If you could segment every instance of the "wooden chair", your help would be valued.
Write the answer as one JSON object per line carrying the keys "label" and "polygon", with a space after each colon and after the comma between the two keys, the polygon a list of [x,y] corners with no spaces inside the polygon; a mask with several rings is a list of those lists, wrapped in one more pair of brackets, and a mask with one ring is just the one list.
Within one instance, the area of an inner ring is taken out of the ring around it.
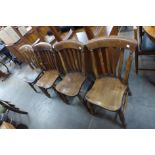
{"label": "wooden chair", "polygon": [[33,47],[34,51],[36,57],[39,62],[40,67],[43,71],[43,76],[38,80],[36,84],[42,91],[46,96],[50,98],[51,97],[47,90],[52,87],[55,91],[55,83],[58,78],[60,78],[59,72],[57,70],[56,62],[54,53],[52,49],[52,46],[48,43],[44,42],[40,42]]}
{"label": "wooden chair", "polygon": [[38,61],[36,59],[34,54],[33,49],[31,45],[25,44],[27,45],[24,45],[19,48],[19,52],[23,55],[24,59],[24,62],[28,64],[29,66],[25,69],[27,70],[24,70],[23,80],[30,85],[32,89],[36,92],[38,91],[35,89],[34,85],[39,78],[40,78],[42,74],[42,70],[39,69],[39,64],[37,64]]}
{"label": "wooden chair", "polygon": [[54,49],[58,54],[61,60],[63,69],[64,69],[64,76],[63,80],[56,85],[56,89],[57,91],[65,102],[66,103],[68,103],[66,96],[71,97],[78,96],[81,101],[81,97],[79,94],[81,88],[83,84],[86,79],[85,73],[84,56],[84,46],[82,43],[72,40],[66,40],[68,41],[63,41],[59,42],[54,45]]}
{"label": "wooden chair", "polygon": [[155,71],[155,67],[153,70],[153,68],[139,67],[139,58],[140,56],[144,56],[155,55],[155,43],[151,41],[151,40],[148,36],[143,30],[143,27],[141,26],[136,27],[134,29],[135,39],[137,39],[138,43],[138,47],[135,54],[135,63],[136,73],[138,73],[138,70],[146,70]]}
{"label": "wooden chair", "polygon": [[[86,44],[86,46],[90,52],[91,54],[92,64],[93,68],[93,72],[96,78],[95,82],[93,86],[88,92],[85,97],[87,106],[92,114],[94,113],[93,105],[96,105],[110,111],[117,112],[119,115],[121,122],[122,120],[123,127],[125,127],[125,122],[124,113],[125,107],[127,103],[128,89],[128,79],[132,61],[133,51],[135,51],[137,43],[136,40],[130,40],[113,36],[109,37],[108,37],[93,39]],[[113,54],[111,53],[112,49],[115,51],[120,52],[119,62],[120,63],[116,64],[113,62]],[[125,58],[125,49],[127,49],[128,56],[127,61]]]}

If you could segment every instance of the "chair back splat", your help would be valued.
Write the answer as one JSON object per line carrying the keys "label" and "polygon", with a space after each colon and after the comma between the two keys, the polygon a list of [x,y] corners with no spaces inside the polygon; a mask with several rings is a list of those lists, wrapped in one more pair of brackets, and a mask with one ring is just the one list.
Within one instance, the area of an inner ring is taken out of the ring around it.
{"label": "chair back splat", "polygon": [[[127,84],[128,82],[128,78],[131,67],[133,53],[135,50],[137,46],[137,41],[135,40],[131,40],[124,38],[115,36],[111,36],[109,37],[103,37],[95,39],[90,40],[86,45],[86,46],[91,53],[92,64],[93,72],[96,78],[98,78],[102,76],[109,76],[118,77],[123,83]],[[113,53],[115,52],[119,52],[119,57],[118,61],[115,61]],[[129,54],[125,54],[125,50],[127,53]],[[123,69],[124,67],[125,69],[125,70]],[[125,73],[124,74],[124,75],[121,74]]]}
{"label": "chair back splat", "polygon": [[33,47],[35,55],[38,61],[40,68],[45,71],[52,70],[57,70],[56,62],[54,52],[51,45],[49,43],[43,42],[41,42],[37,44]]}
{"label": "chair back splat", "polygon": [[62,65],[63,69],[66,74],[70,72],[83,72],[81,73],[85,74],[85,70],[84,57],[84,45],[81,43],[77,41],[69,40],[65,40],[67,41],[62,41],[57,43],[54,45],[54,49],[58,54],[58,55],[60,58]]}

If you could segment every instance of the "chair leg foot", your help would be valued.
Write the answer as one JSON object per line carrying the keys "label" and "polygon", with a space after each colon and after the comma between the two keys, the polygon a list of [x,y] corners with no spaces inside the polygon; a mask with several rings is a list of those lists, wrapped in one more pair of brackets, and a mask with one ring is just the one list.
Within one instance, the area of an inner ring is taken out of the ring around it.
{"label": "chair leg foot", "polygon": [[28,83],[33,90],[37,93],[39,92],[37,91],[32,83]]}
{"label": "chair leg foot", "polygon": [[84,100],[80,95],[79,93],[78,95],[77,95],[82,104],[84,104]]}
{"label": "chair leg foot", "polygon": [[132,96],[132,93],[129,87],[128,90],[128,95],[131,96]]}
{"label": "chair leg foot", "polygon": [[44,94],[49,98],[51,98],[50,94],[48,93],[47,89],[40,87],[39,87]]}
{"label": "chair leg foot", "polygon": [[87,101],[86,104],[89,110],[90,114],[95,115],[95,112],[93,108],[93,105]]}
{"label": "chair leg foot", "polygon": [[87,102],[84,98],[82,103],[89,113],[90,113],[90,111],[87,105]]}
{"label": "chair leg foot", "polygon": [[119,110],[118,115],[119,113],[119,117],[122,123],[124,129],[125,127],[126,129],[126,126],[124,114],[122,110]]}
{"label": "chair leg foot", "polygon": [[57,94],[58,94],[61,99],[62,99],[64,103],[69,104],[69,101],[68,101],[66,96],[58,92]]}

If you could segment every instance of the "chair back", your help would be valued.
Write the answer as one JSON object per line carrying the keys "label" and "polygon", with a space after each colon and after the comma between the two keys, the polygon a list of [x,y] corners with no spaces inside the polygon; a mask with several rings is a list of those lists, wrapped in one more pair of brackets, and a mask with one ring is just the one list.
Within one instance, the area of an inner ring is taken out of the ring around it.
{"label": "chair back", "polygon": [[22,45],[19,49],[18,51],[21,53],[24,58],[24,62],[29,64],[31,68],[39,68],[39,64],[36,57],[35,58],[34,51],[31,45],[27,44],[24,45]]}
{"label": "chair back", "polygon": [[84,44],[81,43],[77,41],[71,40],[65,40],[67,41],[62,41],[55,44],[54,46],[54,50],[57,52],[59,57],[61,61],[62,66],[65,73],[74,72],[80,72],[84,74],[85,74],[85,70],[84,57]]}
{"label": "chair back", "polygon": [[[90,52],[91,55],[93,72],[96,78],[100,78],[102,76],[112,76],[117,77],[121,80],[126,84],[128,83],[128,78],[131,67],[133,53],[135,50],[137,45],[137,41],[135,40],[130,40],[125,38],[121,38],[116,36],[112,36],[108,37],[103,37],[95,39],[90,40],[86,45],[86,46]],[[119,52],[119,60],[115,62],[115,58],[113,54],[115,52]],[[125,51],[127,52],[125,55]],[[123,73],[124,75],[124,76],[122,75]],[[123,69],[124,67],[124,71]]]}
{"label": "chair back", "polygon": [[34,52],[35,55],[39,63],[41,69],[45,71],[50,70],[57,70],[56,62],[55,57],[55,55],[51,45],[49,43],[43,42],[41,42],[33,46]]}

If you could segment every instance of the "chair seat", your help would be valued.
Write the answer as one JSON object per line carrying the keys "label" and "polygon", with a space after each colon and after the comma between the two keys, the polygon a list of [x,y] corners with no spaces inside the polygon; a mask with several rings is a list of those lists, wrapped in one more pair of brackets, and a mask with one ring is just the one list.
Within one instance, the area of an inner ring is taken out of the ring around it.
{"label": "chair seat", "polygon": [[79,92],[82,85],[86,78],[85,76],[84,76],[80,73],[70,73],[66,75],[62,81],[57,84],[56,89],[59,92],[65,95],[70,96],[76,96]]}
{"label": "chair seat", "polygon": [[155,43],[152,41],[151,40],[147,35],[146,33],[145,33],[142,39],[142,42],[141,47],[142,51],[155,51]]}
{"label": "chair seat", "polygon": [[25,82],[31,83],[35,82],[42,72],[40,69],[31,69],[29,66],[27,69],[26,67],[26,71],[25,69],[22,75],[19,76],[22,76],[22,80],[23,78]]}
{"label": "chair seat", "polygon": [[116,111],[121,107],[122,103],[123,96],[126,90],[127,90],[127,86],[121,83],[121,81],[119,79],[110,77],[106,77],[106,78],[97,79],[94,84],[92,88],[86,95],[86,100],[93,104],[97,105],[111,111]]}
{"label": "chair seat", "polygon": [[55,70],[51,70],[49,71],[45,71],[42,77],[37,81],[36,85],[43,88],[47,89],[51,87],[59,76],[59,73]]}

